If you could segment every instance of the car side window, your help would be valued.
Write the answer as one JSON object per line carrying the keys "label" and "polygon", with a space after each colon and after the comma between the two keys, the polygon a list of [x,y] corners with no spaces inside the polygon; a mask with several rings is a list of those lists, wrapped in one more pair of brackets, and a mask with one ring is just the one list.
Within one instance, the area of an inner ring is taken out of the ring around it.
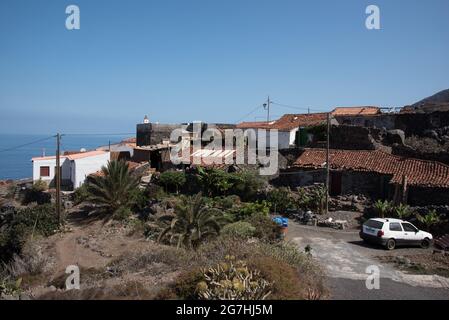
{"label": "car side window", "polygon": [[402,227],[401,227],[400,223],[390,223],[389,230],[392,231],[402,231]]}
{"label": "car side window", "polygon": [[404,231],[409,232],[416,232],[417,230],[414,226],[409,223],[402,223],[402,227],[404,228]]}

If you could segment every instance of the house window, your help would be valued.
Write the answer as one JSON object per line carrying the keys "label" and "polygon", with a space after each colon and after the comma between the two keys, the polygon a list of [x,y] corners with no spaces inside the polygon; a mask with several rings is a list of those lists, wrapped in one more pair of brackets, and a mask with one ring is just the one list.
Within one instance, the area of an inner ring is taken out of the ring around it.
{"label": "house window", "polygon": [[43,177],[49,177],[50,175],[50,167],[48,166],[41,166],[40,169],[40,176]]}

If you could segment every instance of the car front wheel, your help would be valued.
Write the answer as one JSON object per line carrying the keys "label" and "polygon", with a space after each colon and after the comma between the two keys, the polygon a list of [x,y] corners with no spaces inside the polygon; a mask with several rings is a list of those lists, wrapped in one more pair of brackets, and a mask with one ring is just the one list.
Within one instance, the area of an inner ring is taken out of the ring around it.
{"label": "car front wheel", "polygon": [[430,243],[429,239],[425,238],[427,239],[422,240],[421,244],[421,248],[427,249],[428,247],[429,249]]}
{"label": "car front wheel", "polygon": [[394,239],[390,239],[386,242],[386,246],[385,244],[387,250],[391,250],[395,249],[396,243]]}

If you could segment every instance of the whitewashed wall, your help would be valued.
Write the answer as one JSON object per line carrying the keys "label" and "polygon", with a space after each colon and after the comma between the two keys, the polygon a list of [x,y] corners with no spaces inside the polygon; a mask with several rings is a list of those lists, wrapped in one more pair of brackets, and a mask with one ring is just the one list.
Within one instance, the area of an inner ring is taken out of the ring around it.
{"label": "whitewashed wall", "polygon": [[[41,179],[49,184],[55,177],[56,159],[44,159],[42,160],[33,160],[33,181],[37,181],[37,180]],[[65,157],[61,157],[60,162],[62,169],[62,173],[61,180],[71,180],[71,164],[69,160]],[[49,173],[50,173],[49,177],[40,177],[40,167],[46,167],[47,165],[49,168]]]}
{"label": "whitewashed wall", "polygon": [[110,153],[106,151],[106,153],[94,156],[72,160],[74,164],[72,167],[72,180],[74,188],[80,187],[84,182],[87,176],[100,170],[102,166],[106,166],[110,158]]}

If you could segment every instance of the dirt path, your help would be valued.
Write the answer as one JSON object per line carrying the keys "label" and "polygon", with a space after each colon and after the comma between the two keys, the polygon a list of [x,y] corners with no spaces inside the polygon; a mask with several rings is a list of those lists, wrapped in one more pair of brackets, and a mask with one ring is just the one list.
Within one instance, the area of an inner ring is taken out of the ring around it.
{"label": "dirt path", "polygon": [[[296,243],[303,251],[307,244],[311,246],[313,255],[325,268],[333,295],[332,298],[337,299],[433,299],[441,297],[449,300],[449,279],[435,275],[411,275],[395,269],[390,265],[380,262],[375,256],[388,255],[397,255],[410,254],[416,251],[423,253],[422,249],[407,248],[388,251],[378,247],[365,245],[360,239],[357,231],[340,231],[322,228],[303,226],[290,221],[287,239]],[[370,266],[378,266],[380,273],[380,290],[368,290],[364,284],[368,275],[365,270]]]}

